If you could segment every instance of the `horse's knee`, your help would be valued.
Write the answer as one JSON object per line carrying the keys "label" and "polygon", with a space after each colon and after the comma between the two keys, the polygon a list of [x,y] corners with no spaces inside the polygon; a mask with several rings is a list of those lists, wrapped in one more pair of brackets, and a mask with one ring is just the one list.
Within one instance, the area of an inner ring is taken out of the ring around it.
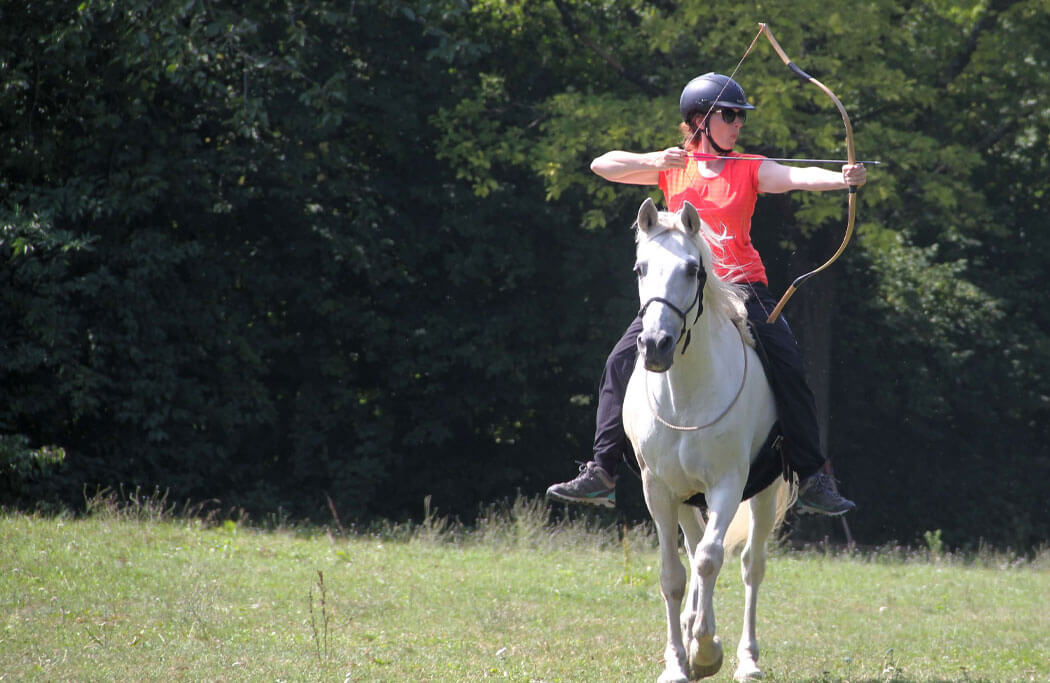
{"label": "horse's knee", "polygon": [[702,543],[695,554],[695,562],[697,574],[704,579],[714,578],[720,571],[724,561],[724,549],[720,544],[714,543]]}

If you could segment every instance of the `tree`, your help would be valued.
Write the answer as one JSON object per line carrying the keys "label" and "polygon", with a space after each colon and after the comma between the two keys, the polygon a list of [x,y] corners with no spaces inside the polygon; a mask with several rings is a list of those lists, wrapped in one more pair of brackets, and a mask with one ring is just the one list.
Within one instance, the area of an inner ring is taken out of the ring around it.
{"label": "tree", "polygon": [[[55,495],[76,503],[85,486],[169,487],[173,498],[221,499],[223,505],[357,521],[417,515],[427,494],[444,513],[471,517],[481,505],[520,491],[538,493],[588,455],[593,419],[593,388],[609,346],[636,310],[629,225],[649,189],[609,185],[588,171],[589,160],[611,148],[647,150],[678,144],[676,98],[687,79],[708,70],[731,72],[763,20],[801,67],[834,88],[853,118],[860,157],[884,159],[860,194],[857,236],[841,260],[795,295],[786,312],[807,351],[828,421],[828,447],[846,491],[862,505],[850,523],[862,542],[912,541],[939,527],[950,546],[978,541],[1025,548],[1050,534],[1050,515],[1024,495],[1024,483],[1047,473],[1047,317],[1037,298],[1044,277],[1047,140],[1045,13],[1035,0],[944,5],[930,2],[802,3],[762,11],[738,3],[398,0],[353,3],[256,1],[233,6],[168,1],[44,3],[0,9],[0,106],[2,267],[0,436],[8,464],[34,463],[1,494],[4,504]],[[736,74],[759,109],[746,125],[747,150],[779,156],[843,155],[842,121],[822,92],[795,79],[761,41]],[[762,198],[753,228],[776,289],[825,260],[840,242],[846,214],[843,192]],[[1005,510],[1015,524],[1009,532],[959,496]]]}

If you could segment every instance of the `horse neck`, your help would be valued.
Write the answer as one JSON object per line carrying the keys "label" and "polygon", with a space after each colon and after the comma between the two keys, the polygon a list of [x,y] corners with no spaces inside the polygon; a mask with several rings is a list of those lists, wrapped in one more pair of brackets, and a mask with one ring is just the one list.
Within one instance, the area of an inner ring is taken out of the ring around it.
{"label": "horse neck", "polygon": [[736,360],[739,356],[740,334],[735,324],[727,319],[712,312],[703,314],[692,326],[689,344],[683,352],[679,350],[678,357],[667,373],[668,387],[673,394],[688,395],[695,393],[710,393],[712,387],[722,386],[729,377],[738,377],[740,372]]}

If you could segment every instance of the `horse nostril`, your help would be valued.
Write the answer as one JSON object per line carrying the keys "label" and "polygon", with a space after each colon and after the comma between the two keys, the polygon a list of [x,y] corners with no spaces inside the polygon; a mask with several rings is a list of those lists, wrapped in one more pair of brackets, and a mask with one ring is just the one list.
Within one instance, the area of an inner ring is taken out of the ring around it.
{"label": "horse nostril", "polygon": [[640,335],[637,339],[637,345],[638,353],[651,361],[669,357],[674,351],[675,341],[674,336],[668,333],[663,333],[658,335]]}

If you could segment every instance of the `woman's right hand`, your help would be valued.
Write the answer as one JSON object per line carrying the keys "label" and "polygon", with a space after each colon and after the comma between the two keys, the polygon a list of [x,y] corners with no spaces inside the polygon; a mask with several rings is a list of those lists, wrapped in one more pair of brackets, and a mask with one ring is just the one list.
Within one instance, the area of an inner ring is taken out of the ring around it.
{"label": "woman's right hand", "polygon": [[676,168],[685,168],[688,162],[688,153],[683,149],[679,147],[672,147],[661,151],[652,153],[655,170],[664,170]]}
{"label": "woman's right hand", "polygon": [[641,153],[636,153],[618,150],[609,151],[593,160],[590,167],[592,171],[606,180],[628,184],[651,185],[658,185],[661,171],[686,167],[688,155],[682,148],[673,147],[661,151]]}

